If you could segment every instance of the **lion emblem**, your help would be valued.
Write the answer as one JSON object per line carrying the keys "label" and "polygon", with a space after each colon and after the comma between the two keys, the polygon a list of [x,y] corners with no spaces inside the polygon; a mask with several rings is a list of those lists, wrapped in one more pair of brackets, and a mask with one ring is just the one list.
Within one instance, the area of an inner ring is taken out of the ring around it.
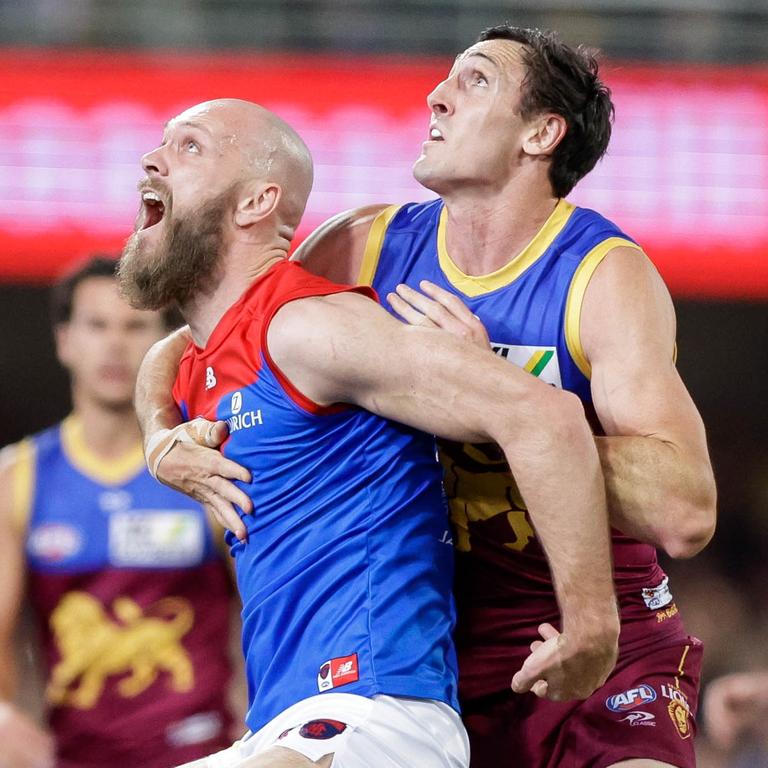
{"label": "lion emblem", "polygon": [[133,698],[147,689],[163,670],[170,675],[170,687],[177,692],[190,691],[194,684],[194,671],[189,657],[180,640],[193,626],[194,612],[187,600],[172,597],[164,598],[153,604],[145,615],[137,603],[126,597],[116,598],[111,607],[118,622],[113,621],[99,601],[93,595],[83,592],[71,592],[62,599],[51,615],[50,623],[61,658],[54,667],[45,694],[52,704],[70,706],[81,709],[90,709],[96,704],[110,676],[127,675],[117,683],[117,690],[124,698]]}

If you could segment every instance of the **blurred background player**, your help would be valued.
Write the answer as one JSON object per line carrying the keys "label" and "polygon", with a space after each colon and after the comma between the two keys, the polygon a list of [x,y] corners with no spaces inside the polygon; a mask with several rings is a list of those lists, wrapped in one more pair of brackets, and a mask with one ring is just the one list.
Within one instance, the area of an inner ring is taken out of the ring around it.
{"label": "blurred background player", "polygon": [[[214,542],[214,533],[202,509],[187,498],[154,481],[145,468],[132,398],[137,368],[148,347],[170,330],[166,313],[137,311],[118,295],[114,260],[96,256],[61,281],[53,293],[53,320],[58,357],[71,376],[73,411],[62,423],[4,450],[0,479],[0,764],[5,768],[104,768],[167,768],[230,743],[231,715],[226,702],[232,669],[227,655],[232,591],[227,570]],[[24,596],[35,614],[44,661],[48,730],[39,727],[11,702],[20,685],[11,642]]]}

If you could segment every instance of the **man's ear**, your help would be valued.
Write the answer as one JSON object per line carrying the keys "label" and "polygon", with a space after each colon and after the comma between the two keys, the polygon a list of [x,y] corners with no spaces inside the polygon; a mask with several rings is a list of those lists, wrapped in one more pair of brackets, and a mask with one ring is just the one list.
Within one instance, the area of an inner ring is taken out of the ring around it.
{"label": "man's ear", "polygon": [[235,213],[235,222],[237,226],[245,228],[254,224],[266,218],[276,210],[282,195],[282,190],[280,186],[273,182],[258,181],[246,187],[243,194],[238,201]]}
{"label": "man's ear", "polygon": [[567,125],[564,118],[556,114],[543,114],[531,121],[530,129],[523,141],[523,149],[526,154],[540,156],[547,156],[552,154],[564,137],[567,131]]}

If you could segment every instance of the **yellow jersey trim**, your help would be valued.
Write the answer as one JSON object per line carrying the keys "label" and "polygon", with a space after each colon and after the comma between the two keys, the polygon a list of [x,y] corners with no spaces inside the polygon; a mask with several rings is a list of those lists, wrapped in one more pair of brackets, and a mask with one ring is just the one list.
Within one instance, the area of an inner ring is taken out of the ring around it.
{"label": "yellow jersey trim", "polygon": [[12,523],[17,531],[23,532],[27,530],[32,511],[36,469],[36,450],[32,438],[27,438],[16,444],[12,476]]}
{"label": "yellow jersey trim", "polygon": [[446,242],[447,208],[443,208],[439,219],[437,237],[437,248],[440,267],[452,285],[469,297],[475,297],[492,291],[510,284],[541,258],[567,223],[576,206],[561,198],[546,222],[521,252],[510,261],[494,272],[480,276],[467,275],[453,262],[448,253]]}
{"label": "yellow jersey trim", "polygon": [[375,276],[388,225],[396,213],[403,206],[397,205],[391,205],[381,211],[374,219],[369,232],[365,247],[362,263],[357,281],[359,285],[371,286]]}
{"label": "yellow jersey trim", "polygon": [[106,459],[98,455],[87,446],[84,436],[82,423],[74,414],[64,420],[61,425],[61,439],[63,451],[70,462],[77,470],[99,483],[107,485],[119,485],[125,483],[139,473],[145,466],[142,447],[140,442],[119,457],[112,459]]}
{"label": "yellow jersey trim", "polygon": [[591,366],[585,355],[581,344],[580,333],[580,326],[582,306],[587,287],[596,269],[608,253],[613,249],[619,247],[629,247],[641,251],[640,247],[631,241],[620,237],[610,237],[600,243],[588,252],[577,268],[571,281],[566,302],[565,319],[565,338],[568,351],[579,369],[587,379],[591,379]]}

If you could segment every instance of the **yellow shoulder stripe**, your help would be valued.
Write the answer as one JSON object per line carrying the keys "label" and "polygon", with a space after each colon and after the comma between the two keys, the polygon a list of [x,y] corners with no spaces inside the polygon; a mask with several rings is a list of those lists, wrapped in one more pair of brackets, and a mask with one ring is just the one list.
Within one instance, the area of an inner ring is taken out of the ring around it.
{"label": "yellow shoulder stripe", "polygon": [[388,225],[401,206],[397,205],[391,205],[381,211],[374,219],[367,239],[357,284],[367,286],[372,285],[376,272]]}
{"label": "yellow shoulder stripe", "polygon": [[580,326],[582,306],[587,287],[596,269],[608,253],[613,249],[619,247],[629,247],[641,251],[640,247],[631,241],[620,237],[611,237],[601,242],[590,251],[586,255],[577,268],[571,281],[566,303],[565,318],[565,336],[567,347],[572,358],[586,378],[591,378],[591,366],[585,355],[581,344],[580,333]]}
{"label": "yellow shoulder stripe", "polygon": [[12,523],[18,532],[26,532],[31,515],[34,498],[35,473],[36,467],[35,454],[36,454],[34,442],[31,438],[26,438],[16,445],[12,475]]}

